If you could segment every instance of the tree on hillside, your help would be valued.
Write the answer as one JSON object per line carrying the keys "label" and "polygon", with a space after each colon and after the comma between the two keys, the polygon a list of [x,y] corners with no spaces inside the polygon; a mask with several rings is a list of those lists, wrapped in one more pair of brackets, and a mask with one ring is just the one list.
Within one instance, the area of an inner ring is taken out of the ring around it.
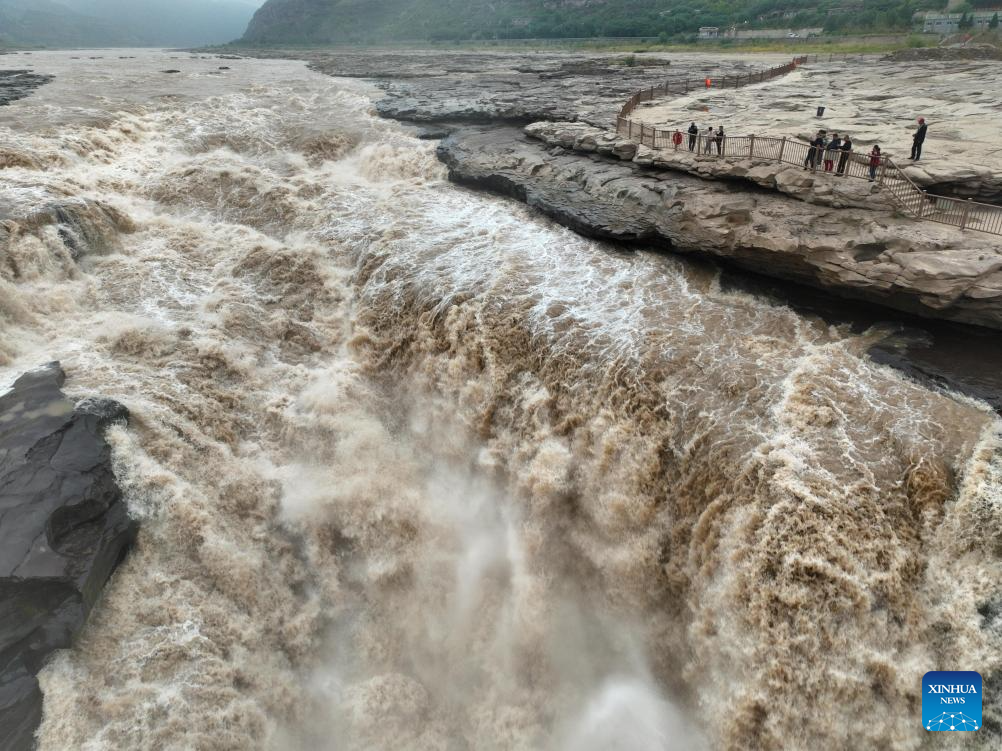
{"label": "tree on hillside", "polygon": [[996,11],[993,15],[989,23],[988,28],[993,30],[998,29],[999,25],[999,15]]}

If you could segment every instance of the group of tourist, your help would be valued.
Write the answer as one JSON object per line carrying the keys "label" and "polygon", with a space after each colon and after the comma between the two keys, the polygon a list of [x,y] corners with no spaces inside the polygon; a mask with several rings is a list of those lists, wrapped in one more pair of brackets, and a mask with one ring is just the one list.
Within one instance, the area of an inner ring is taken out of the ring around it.
{"label": "group of tourist", "polygon": [[[810,143],[804,163],[804,170],[818,171],[819,164],[824,172],[833,173],[839,176],[845,176],[853,148],[853,142],[848,134],[840,135],[834,132],[830,139],[826,130],[819,130]],[[702,154],[710,154],[714,148],[717,155],[723,155],[725,150],[725,136],[723,126],[718,126],[716,130],[711,126],[703,134]],[[924,118],[918,118],[918,127],[913,135],[913,143],[910,158],[914,161],[919,160],[928,128]],[[880,145],[874,144],[867,157],[868,171],[868,178],[871,182],[877,179],[877,172],[883,161]],[[700,130],[693,121],[687,131],[689,152],[699,153]],[[676,129],[672,135],[672,143],[675,150],[679,150],[685,140],[681,131]]]}
{"label": "group of tourist", "polygon": [[[843,138],[834,132],[829,140],[826,130],[820,130],[809,143],[808,151],[804,163],[804,169],[817,170],[820,162],[824,171],[830,173],[834,170],[838,176],[844,176],[853,147],[851,138],[847,133]],[[877,155],[876,166],[880,164],[880,148],[875,145],[871,155],[870,179],[875,179],[875,170],[873,166],[873,156]]]}
{"label": "group of tourist", "polygon": [[[715,146],[716,155],[724,155],[725,135],[723,126],[719,126],[715,131],[712,125],[704,135],[703,153],[708,155]],[[690,152],[697,152],[699,129],[693,121],[688,130],[688,148]],[[672,141],[676,151],[680,148],[684,140],[682,132],[677,129],[672,136]]]}

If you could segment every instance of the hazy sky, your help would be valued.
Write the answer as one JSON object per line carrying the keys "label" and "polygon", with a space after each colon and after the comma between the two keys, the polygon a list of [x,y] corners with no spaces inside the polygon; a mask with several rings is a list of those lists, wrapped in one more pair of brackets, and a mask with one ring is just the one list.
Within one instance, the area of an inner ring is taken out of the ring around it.
{"label": "hazy sky", "polygon": [[184,46],[227,42],[241,37],[254,13],[265,0],[0,0],[0,43],[57,47],[114,45],[131,46]]}

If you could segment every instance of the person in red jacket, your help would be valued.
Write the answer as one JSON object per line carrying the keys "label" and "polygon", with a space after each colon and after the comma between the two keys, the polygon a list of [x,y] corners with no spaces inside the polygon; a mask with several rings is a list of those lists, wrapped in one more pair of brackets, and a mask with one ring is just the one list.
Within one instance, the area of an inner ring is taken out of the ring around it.
{"label": "person in red jacket", "polygon": [[683,140],[683,136],[680,130],[676,129],[672,137],[672,141],[675,150],[678,150]]}
{"label": "person in red jacket", "polygon": [[879,146],[875,144],[872,149],[869,156],[869,181],[872,182],[876,179],[877,170],[880,166],[882,161],[881,150]]}

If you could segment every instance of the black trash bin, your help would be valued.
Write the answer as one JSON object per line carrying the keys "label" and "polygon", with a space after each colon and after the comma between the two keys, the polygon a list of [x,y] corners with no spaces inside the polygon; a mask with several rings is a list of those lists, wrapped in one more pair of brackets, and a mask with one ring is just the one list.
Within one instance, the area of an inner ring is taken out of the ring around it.
{"label": "black trash bin", "polygon": [[817,117],[823,117],[826,108],[823,106],[819,106],[817,109]]}

